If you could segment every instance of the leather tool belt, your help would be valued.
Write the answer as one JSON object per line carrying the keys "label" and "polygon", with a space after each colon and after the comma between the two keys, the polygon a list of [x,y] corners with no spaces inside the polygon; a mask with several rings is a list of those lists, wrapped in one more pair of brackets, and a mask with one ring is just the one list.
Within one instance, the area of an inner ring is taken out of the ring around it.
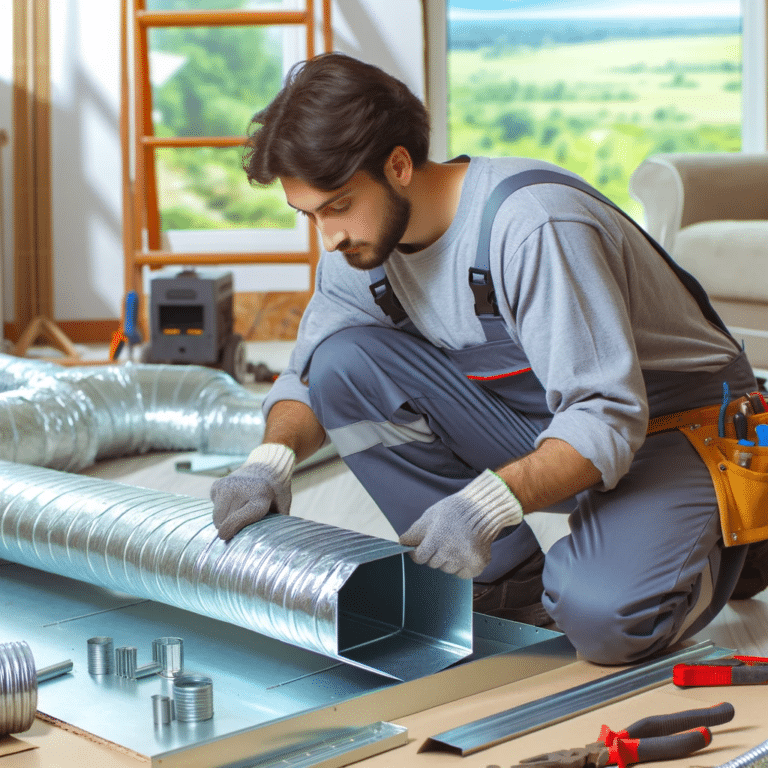
{"label": "leather tool belt", "polygon": [[[648,435],[676,429],[683,433],[701,457],[711,474],[717,498],[723,538],[725,546],[736,546],[768,539],[768,446],[759,446],[755,428],[759,425],[768,425],[768,411],[752,413],[742,405],[750,401],[745,397],[730,402],[724,410],[719,404],[654,418],[649,421]],[[752,446],[739,444],[733,417],[740,412],[746,416],[746,439],[756,444]],[[760,396],[756,395],[759,401],[765,403]]]}

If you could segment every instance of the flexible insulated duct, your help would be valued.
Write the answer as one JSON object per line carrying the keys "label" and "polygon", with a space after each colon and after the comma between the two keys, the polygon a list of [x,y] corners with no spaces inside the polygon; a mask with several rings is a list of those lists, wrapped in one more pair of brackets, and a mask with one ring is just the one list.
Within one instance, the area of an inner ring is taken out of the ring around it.
{"label": "flexible insulated duct", "polygon": [[0,462],[0,556],[13,562],[164,603],[239,625],[276,639],[399,679],[411,679],[438,671],[472,653],[471,582],[413,563],[399,544],[293,517],[273,515],[245,529],[227,544],[218,538],[211,520],[212,505],[208,501],[139,488],[41,468]]}
{"label": "flexible insulated duct", "polygon": [[206,453],[245,455],[263,440],[264,424],[261,408],[263,398],[247,391],[225,373],[200,366],[125,365],[67,368],[0,354],[0,459],[75,472],[89,466],[97,460],[153,451],[196,450]]}

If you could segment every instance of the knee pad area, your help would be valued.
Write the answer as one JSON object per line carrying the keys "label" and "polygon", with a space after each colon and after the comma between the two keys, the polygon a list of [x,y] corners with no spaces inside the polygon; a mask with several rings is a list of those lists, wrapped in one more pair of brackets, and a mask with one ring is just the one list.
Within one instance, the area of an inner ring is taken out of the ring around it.
{"label": "knee pad area", "polygon": [[565,574],[565,580],[554,577],[545,567],[543,605],[561,631],[565,633],[581,657],[596,664],[611,665],[634,663],[660,650],[673,641],[679,621],[678,614],[685,614],[686,597],[681,594],[678,598],[667,595],[631,603],[607,573]]}

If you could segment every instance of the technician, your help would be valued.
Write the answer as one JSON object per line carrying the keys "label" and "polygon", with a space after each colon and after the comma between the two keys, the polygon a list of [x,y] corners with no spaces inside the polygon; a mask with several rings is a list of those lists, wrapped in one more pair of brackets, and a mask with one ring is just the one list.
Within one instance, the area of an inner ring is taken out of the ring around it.
{"label": "technician", "polygon": [[[340,54],[324,54],[294,68],[274,102],[255,116],[244,165],[251,183],[281,182],[288,204],[316,225],[324,245],[313,296],[302,319],[292,359],[265,400],[266,436],[240,469],[213,484],[214,524],[225,541],[270,511],[290,512],[292,468],[330,439],[419,562],[474,580],[475,610],[536,624],[555,621],[586,660],[611,664],[637,661],[701,630],[727,603],[745,563],[746,547],[723,548],[716,499],[708,470],[683,435],[674,430],[646,437],[649,417],[721,402],[724,382],[737,397],[757,385],[741,348],[722,326],[697,283],[671,266],[637,226],[592,193],[576,175],[534,159],[463,157],[445,164],[428,161],[429,121],[425,107],[402,83],[375,67]],[[524,515],[554,507],[570,511],[570,533],[543,554]]]}

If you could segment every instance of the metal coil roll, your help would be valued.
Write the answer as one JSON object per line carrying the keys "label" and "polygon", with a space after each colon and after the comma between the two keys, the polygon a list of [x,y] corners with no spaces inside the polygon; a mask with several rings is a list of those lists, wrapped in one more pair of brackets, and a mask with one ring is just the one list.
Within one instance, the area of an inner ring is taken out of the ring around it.
{"label": "metal coil roll", "polygon": [[88,661],[88,670],[90,675],[108,675],[112,673],[114,657],[114,647],[112,638],[104,636],[97,636],[88,639],[87,643]]}
{"label": "metal coil roll", "polygon": [[31,650],[25,641],[0,644],[0,736],[24,732],[32,726],[37,708],[37,679],[34,659]]}

